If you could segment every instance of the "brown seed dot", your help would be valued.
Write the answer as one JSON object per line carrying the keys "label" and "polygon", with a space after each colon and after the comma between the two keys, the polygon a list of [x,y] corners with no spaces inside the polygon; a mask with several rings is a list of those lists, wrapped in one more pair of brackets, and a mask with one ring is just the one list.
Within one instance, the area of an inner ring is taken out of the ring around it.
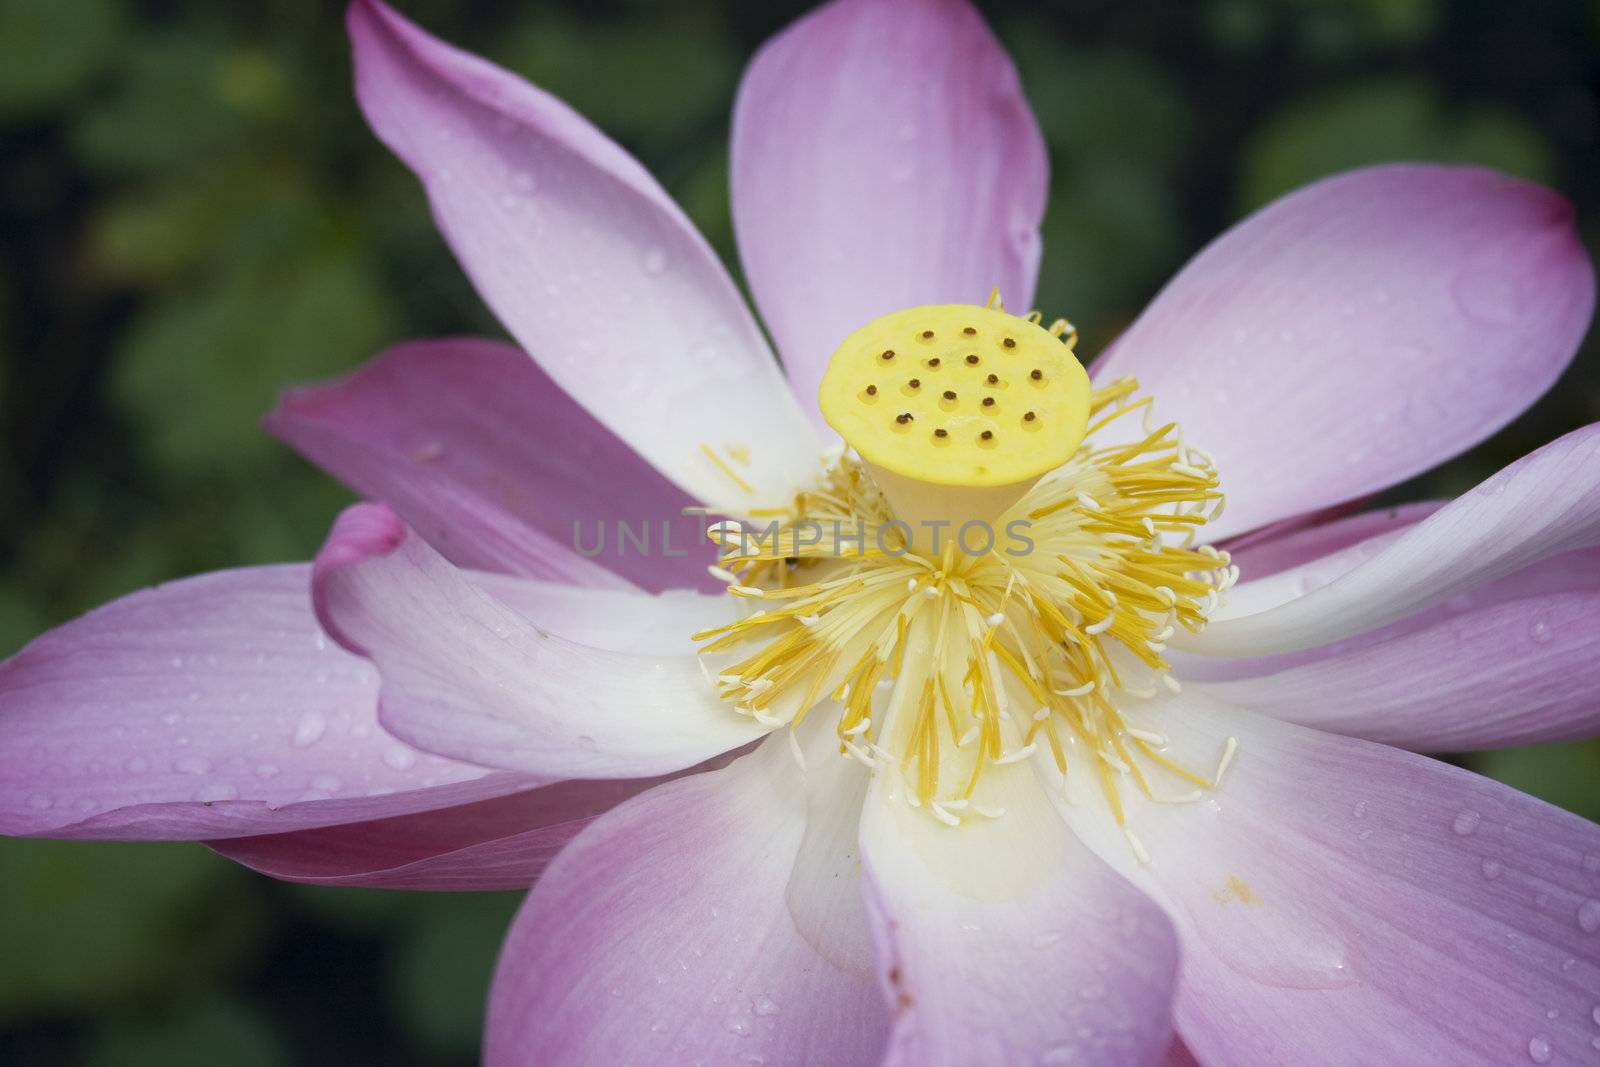
{"label": "brown seed dot", "polygon": [[895,356],[895,352],[892,350],[884,350],[881,354],[881,359],[885,361],[891,361]]}
{"label": "brown seed dot", "polygon": [[920,379],[912,378],[907,383],[908,387],[914,389],[919,389],[921,384]]}
{"label": "brown seed dot", "polygon": [[1043,375],[1041,370],[1036,369],[1030,372],[1030,378],[1035,381],[1043,380]]}
{"label": "brown seed dot", "polygon": [[955,391],[947,390],[943,394],[943,398],[947,400],[953,400],[957,399],[957,395]]}
{"label": "brown seed dot", "polygon": [[1002,343],[1007,349],[1015,348],[1016,344],[1015,340],[1012,338],[1005,338]]}
{"label": "brown seed dot", "polygon": [[948,431],[942,428],[934,430],[934,437],[943,438],[948,436]]}
{"label": "brown seed dot", "polygon": [[1024,421],[1030,422],[1035,421],[1037,416],[1034,412],[1030,411],[1025,413],[1024,417]]}
{"label": "brown seed dot", "polygon": [[930,330],[925,330],[921,333],[921,337],[926,340],[931,339],[935,336],[934,331]]}
{"label": "brown seed dot", "polygon": [[980,438],[984,440],[990,440],[994,437],[993,431],[985,430],[980,434]]}
{"label": "brown seed dot", "polygon": [[876,385],[868,385],[865,390],[868,395],[876,395],[877,391]]}
{"label": "brown seed dot", "polygon": [[970,365],[975,365],[979,363],[979,357],[974,354],[966,356],[966,363]]}
{"label": "brown seed dot", "polygon": [[932,368],[937,368],[941,362],[938,356],[928,359],[926,365]]}
{"label": "brown seed dot", "polygon": [[967,336],[974,336],[977,332],[975,328],[968,326],[963,329],[963,334]]}
{"label": "brown seed dot", "polygon": [[997,374],[992,373],[987,375],[986,382],[992,385],[997,384],[999,380]]}
{"label": "brown seed dot", "polygon": [[993,397],[985,397],[982,401],[982,406],[989,407],[994,405],[995,401]]}
{"label": "brown seed dot", "polygon": [[913,415],[907,411],[896,416],[896,422],[900,424],[905,424],[913,420]]}

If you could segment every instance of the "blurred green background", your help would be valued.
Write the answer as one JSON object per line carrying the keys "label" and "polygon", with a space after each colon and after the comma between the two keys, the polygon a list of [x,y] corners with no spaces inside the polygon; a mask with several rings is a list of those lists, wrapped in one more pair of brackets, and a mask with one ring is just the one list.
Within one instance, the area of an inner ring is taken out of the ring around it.
{"label": "blurred green background", "polygon": [[[366,131],[352,101],[339,5],[311,0],[0,0],[0,656],[44,628],[136,587],[204,569],[309,557],[347,494],[262,435],[257,422],[284,383],[342,374],[389,342],[416,335],[498,331],[433,233],[419,188]],[[1599,5],[1575,0],[1199,0],[1100,0],[1041,5],[999,0],[983,6],[1014,53],[1052,149],[1054,173],[1039,305],[1081,323],[1087,353],[1101,348],[1184,259],[1240,214],[1303,182],[1352,165],[1399,158],[1481,162],[1554,185],[1574,200],[1590,248],[1600,234]],[[444,896],[288,887],[245,874],[198,846],[1,841],[0,846],[0,1063],[117,1065],[464,1064],[475,1062],[484,985],[515,895]],[[402,8],[441,35],[486,55],[561,95],[638,154],[732,262],[724,137],[738,70],[756,46],[806,5],[708,0],[552,4],[402,0]],[[1552,395],[1501,435],[1396,496],[1456,493],[1517,455],[1600,415],[1600,347],[1593,342]],[[1593,818],[1600,818],[1600,747],[1584,743],[1472,757],[1468,764]]]}

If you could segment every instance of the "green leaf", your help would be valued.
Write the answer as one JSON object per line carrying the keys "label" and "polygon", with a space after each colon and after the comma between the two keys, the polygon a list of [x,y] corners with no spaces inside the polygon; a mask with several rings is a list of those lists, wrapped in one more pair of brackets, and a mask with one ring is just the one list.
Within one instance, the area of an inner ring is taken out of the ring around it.
{"label": "green leaf", "polygon": [[440,901],[445,904],[420,915],[400,947],[388,978],[397,1015],[420,1041],[437,1050],[470,1052],[478,1047],[490,977],[501,944],[523,895],[516,893],[452,894]]}
{"label": "green leaf", "polygon": [[[202,985],[236,954],[251,919],[249,897],[240,898],[242,872],[197,844],[70,842],[19,839],[0,841],[0,945],[4,945],[5,966],[0,967],[0,1021],[44,1010],[88,1009],[134,993],[153,991],[177,981]],[[226,898],[229,910],[218,906]]]}
{"label": "green leaf", "polygon": [[[339,374],[369,356],[388,333],[391,316],[386,296],[363,262],[343,250],[288,247],[274,271],[247,270],[158,305],[135,321],[124,342],[113,372],[113,397],[144,431],[146,444],[165,474],[188,479],[256,466],[275,454],[276,447],[259,427],[284,385]],[[270,229],[254,235],[268,249],[274,242]],[[248,240],[237,249],[240,257],[249,256]]]}
{"label": "green leaf", "polygon": [[1600,791],[1595,788],[1600,779],[1600,741],[1589,741],[1534,746],[1483,753],[1470,757],[1470,765],[1492,778],[1593,821],[1600,822]]}
{"label": "green leaf", "polygon": [[1250,210],[1300,186],[1333,173],[1375,163],[1402,160],[1481,164],[1534,180],[1546,180],[1553,169],[1551,149],[1536,132],[1514,114],[1485,105],[1444,108],[1431,86],[1413,80],[1393,80],[1361,84],[1290,105],[1261,128],[1248,146],[1243,160],[1240,196],[1242,208]]}
{"label": "green leaf", "polygon": [[223,1061],[230,1067],[286,1067],[296,1061],[270,1019],[250,1006],[209,997],[196,1003],[181,1004],[175,1012],[154,1018],[137,1017],[111,1023],[101,1030],[83,1061],[87,1067],[214,1067]]}
{"label": "green leaf", "polygon": [[121,0],[0,0],[0,116],[30,115],[64,105],[104,69],[113,56],[121,36],[124,11]]}

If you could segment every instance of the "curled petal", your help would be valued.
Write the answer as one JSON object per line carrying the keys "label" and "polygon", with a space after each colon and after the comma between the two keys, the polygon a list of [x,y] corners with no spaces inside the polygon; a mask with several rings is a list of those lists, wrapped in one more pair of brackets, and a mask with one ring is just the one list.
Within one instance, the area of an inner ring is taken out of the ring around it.
{"label": "curled petal", "polygon": [[386,729],[426,750],[549,778],[637,778],[679,770],[758,738],[766,729],[723,703],[693,655],[630,654],[578,644],[541,629],[507,602],[453,567],[381,505],[355,505],[340,517],[317,559],[313,590],[319,618],[340,644],[372,660],[382,680],[382,720]]}
{"label": "curled petal", "polygon": [[[1368,542],[1348,550],[1363,557],[1353,566],[1338,564],[1336,578],[1302,596],[1262,596],[1232,599],[1202,634],[1180,641],[1187,650],[1210,655],[1259,656],[1328,644],[1393,622],[1551,557],[1600,544],[1600,423],[1575,431],[1514,463],[1412,527],[1378,543]],[[1253,585],[1262,593],[1297,576],[1285,573]]]}

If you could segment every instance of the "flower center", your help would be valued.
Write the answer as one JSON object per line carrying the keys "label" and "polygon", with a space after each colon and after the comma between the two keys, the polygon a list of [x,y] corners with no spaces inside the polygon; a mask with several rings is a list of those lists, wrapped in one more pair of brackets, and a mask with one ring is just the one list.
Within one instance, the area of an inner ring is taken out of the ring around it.
{"label": "flower center", "polygon": [[1124,787],[1159,800],[1190,800],[1218,784],[1166,756],[1164,736],[1139,724],[1136,701],[1179,686],[1162,655],[1177,626],[1198,632],[1238,574],[1225,553],[1195,543],[1199,530],[1223,508],[1218,477],[1206,452],[1184,443],[1175,424],[1152,425],[1150,402],[1128,378],[1094,389],[1073,354],[1071,327],[1009,315],[992,299],[988,307],[953,305],[909,309],[880,318],[850,336],[835,354],[820,389],[822,412],[847,445],[789,508],[712,527],[722,553],[715,572],[750,609],[734,623],[695,635],[719,693],[739,712],[795,728],[811,714],[834,715],[840,752],[898,780],[907,801],[947,824],[1001,813],[982,804],[980,784],[989,768],[1039,757],[1053,763],[1060,777],[1086,773],[1098,780],[1120,825]]}

